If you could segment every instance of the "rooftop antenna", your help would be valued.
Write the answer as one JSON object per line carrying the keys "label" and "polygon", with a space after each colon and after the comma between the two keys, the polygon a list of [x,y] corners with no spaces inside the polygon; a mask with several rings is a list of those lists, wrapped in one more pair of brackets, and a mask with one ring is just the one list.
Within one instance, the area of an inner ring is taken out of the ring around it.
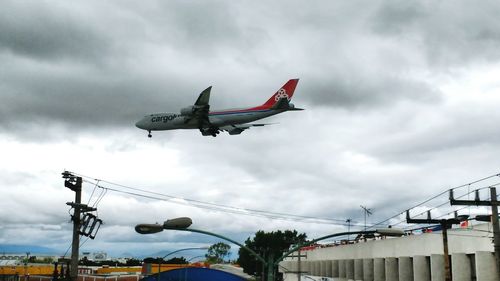
{"label": "rooftop antenna", "polygon": [[[350,228],[351,222],[352,221],[351,218],[348,218],[346,221],[346,222],[348,225],[348,232],[350,232]],[[348,233],[348,242],[350,240],[350,236]]]}
{"label": "rooftop antenna", "polygon": [[373,214],[372,211],[372,209],[367,208],[364,206],[360,205],[361,209],[362,208],[364,212],[364,231],[368,230],[367,229],[367,225],[366,222],[367,216],[369,216]]}

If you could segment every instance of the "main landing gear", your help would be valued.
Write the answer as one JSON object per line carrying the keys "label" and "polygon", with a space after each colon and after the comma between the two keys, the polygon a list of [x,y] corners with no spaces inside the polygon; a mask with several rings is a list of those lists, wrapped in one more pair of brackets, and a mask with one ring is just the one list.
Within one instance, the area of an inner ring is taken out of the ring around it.
{"label": "main landing gear", "polygon": [[151,138],[152,137],[151,130],[149,130],[148,133],[148,138]]}

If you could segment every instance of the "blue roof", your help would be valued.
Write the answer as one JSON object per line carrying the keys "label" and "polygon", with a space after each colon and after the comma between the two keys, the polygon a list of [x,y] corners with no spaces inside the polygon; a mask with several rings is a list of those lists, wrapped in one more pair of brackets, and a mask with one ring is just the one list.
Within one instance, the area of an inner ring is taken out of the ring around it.
{"label": "blue roof", "polygon": [[[188,267],[186,268],[182,268],[161,272],[159,281],[243,281],[247,279],[245,279],[237,275],[223,271],[208,268]],[[158,274],[154,274],[144,278],[140,281],[158,281]]]}

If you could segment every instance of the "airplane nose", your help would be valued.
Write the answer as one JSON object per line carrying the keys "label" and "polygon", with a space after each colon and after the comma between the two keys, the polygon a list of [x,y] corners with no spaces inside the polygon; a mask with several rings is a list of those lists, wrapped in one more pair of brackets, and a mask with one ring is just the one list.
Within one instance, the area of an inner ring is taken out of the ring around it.
{"label": "airplane nose", "polygon": [[141,129],[145,129],[144,119],[142,119],[137,122],[135,124],[136,127]]}

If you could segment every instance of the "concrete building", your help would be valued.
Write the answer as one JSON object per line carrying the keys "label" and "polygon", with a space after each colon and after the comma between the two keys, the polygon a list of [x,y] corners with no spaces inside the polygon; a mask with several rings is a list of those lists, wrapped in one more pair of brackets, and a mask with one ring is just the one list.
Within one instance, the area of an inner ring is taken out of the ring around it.
{"label": "concrete building", "polygon": [[[336,280],[347,281],[352,280],[375,281],[444,281],[445,277],[442,232],[435,232],[411,235],[397,238],[376,239],[345,245],[323,245],[300,253],[307,255],[301,259],[302,280]],[[449,256],[453,281],[499,281],[496,266],[492,238],[491,224],[483,224],[466,229],[448,229],[448,240]],[[280,265],[280,270],[284,275],[285,280],[290,281],[298,280],[298,258],[286,258]]]}

